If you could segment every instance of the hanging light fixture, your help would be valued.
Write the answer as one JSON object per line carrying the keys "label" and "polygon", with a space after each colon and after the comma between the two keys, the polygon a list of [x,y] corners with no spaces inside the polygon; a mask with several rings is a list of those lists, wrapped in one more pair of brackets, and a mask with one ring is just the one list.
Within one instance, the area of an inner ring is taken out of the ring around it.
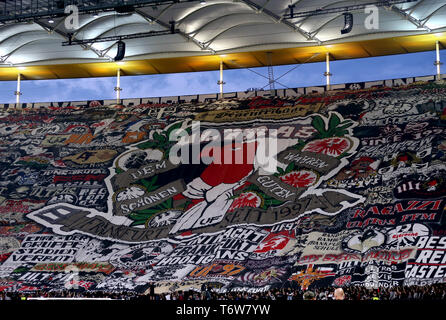
{"label": "hanging light fixture", "polygon": [[346,34],[352,31],[353,27],[353,14],[349,12],[347,12],[343,14],[344,16],[344,26],[342,30],[341,29],[341,34]]}

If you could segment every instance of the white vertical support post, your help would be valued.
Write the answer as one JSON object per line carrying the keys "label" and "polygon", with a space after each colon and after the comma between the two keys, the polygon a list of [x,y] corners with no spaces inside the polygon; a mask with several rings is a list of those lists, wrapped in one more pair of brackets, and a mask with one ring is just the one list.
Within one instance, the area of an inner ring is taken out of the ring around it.
{"label": "white vertical support post", "polygon": [[272,52],[267,52],[267,56],[268,72],[268,76],[270,91],[271,96],[274,96],[275,94],[275,84],[274,71],[272,61]]}
{"label": "white vertical support post", "polygon": [[436,80],[441,80],[441,71],[440,67],[442,64],[440,60],[440,51],[439,44],[440,46],[438,39],[436,42],[436,60],[434,64],[437,68],[437,75]]}
{"label": "white vertical support post", "polygon": [[330,55],[328,51],[326,54],[326,72],[324,74],[326,78],[326,80],[327,90],[331,90],[330,77],[333,75],[330,72]]}
{"label": "white vertical support post", "polygon": [[21,75],[19,72],[17,79],[17,90],[15,91],[16,99],[16,108],[19,108],[20,102],[20,95],[22,95],[21,90]]}
{"label": "white vertical support post", "polygon": [[223,80],[223,62],[221,59],[220,64],[220,79],[217,83],[220,87],[220,99],[223,100],[223,86],[225,83]]}
{"label": "white vertical support post", "polygon": [[116,104],[120,104],[120,93],[122,90],[122,88],[120,86],[120,79],[121,73],[120,68],[118,68],[117,73],[117,84],[115,88],[114,89],[116,92]]}

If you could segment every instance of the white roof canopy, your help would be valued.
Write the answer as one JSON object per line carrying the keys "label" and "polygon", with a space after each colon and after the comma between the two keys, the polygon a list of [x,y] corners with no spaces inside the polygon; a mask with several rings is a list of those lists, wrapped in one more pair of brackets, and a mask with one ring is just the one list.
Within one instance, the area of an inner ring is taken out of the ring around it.
{"label": "white roof canopy", "polygon": [[204,5],[197,1],[136,8],[133,13],[121,14],[114,12],[101,12],[96,17],[91,14],[82,14],[79,19],[79,27],[73,30],[67,29],[65,25],[65,18],[54,18],[51,24],[48,19],[0,25],[0,65],[8,66],[71,63],[103,62],[112,59],[117,53],[116,40],[83,45],[62,46],[62,42],[67,41],[69,32],[73,34],[73,39],[79,40],[113,36],[119,36],[154,31],[169,30],[169,21],[175,21],[178,33],[160,36],[123,40],[126,44],[126,60],[179,57],[228,53],[321,45],[422,34],[446,31],[446,0],[422,0],[379,8],[379,29],[367,29],[364,22],[369,15],[362,10],[353,11],[354,23],[352,31],[342,36],[340,31],[344,25],[344,17],[342,12],[288,19],[284,17],[290,13],[289,4],[295,4],[294,13],[369,3],[374,1],[280,0],[207,0]]}

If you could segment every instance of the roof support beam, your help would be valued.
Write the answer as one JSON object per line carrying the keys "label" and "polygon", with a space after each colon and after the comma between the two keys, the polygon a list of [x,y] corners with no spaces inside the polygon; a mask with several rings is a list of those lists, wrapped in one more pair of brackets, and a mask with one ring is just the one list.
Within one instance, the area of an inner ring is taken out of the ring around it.
{"label": "roof support beam", "polygon": [[[311,12],[309,14],[308,12],[303,14],[303,19],[298,21],[300,26],[302,26],[306,20],[307,20],[312,17]],[[333,5],[338,3],[342,3],[346,1],[342,0],[340,1],[336,1],[338,2],[331,3],[320,8],[321,9],[316,11],[319,12],[323,12],[324,10],[328,10],[326,8]],[[299,18],[295,16],[298,14],[294,13],[294,18],[292,17],[289,18],[292,19]],[[343,10],[341,10],[345,12],[347,11]],[[337,11],[334,13],[338,13]],[[327,13],[328,15],[328,12]]]}
{"label": "roof support beam", "polygon": [[348,6],[328,8],[334,4],[344,2],[351,2],[346,0],[328,4],[321,8],[315,10],[302,12],[293,13],[293,15],[289,14],[285,14],[284,17],[286,19],[294,19],[306,17],[316,16],[336,13],[343,12],[349,12],[353,11],[362,10],[371,5],[381,7],[392,6],[396,4],[402,4],[417,1],[419,0],[397,0],[377,1],[360,4],[348,5]]}
{"label": "roof support beam", "polygon": [[392,12],[394,12],[405,18],[407,20],[413,24],[418,28],[428,30],[426,31],[431,32],[432,30],[423,24],[421,20],[419,20],[414,17],[409,13],[407,13],[398,7],[394,5],[392,5],[391,8]]}
{"label": "roof support beam", "polygon": [[[61,36],[68,41],[70,39],[69,35],[64,32],[57,29],[53,29],[44,23],[40,21],[36,20],[35,23],[42,27],[43,29],[49,33],[51,33],[55,32]],[[84,43],[81,47],[86,50],[90,50],[96,54],[99,58],[105,58],[109,60],[112,60],[112,58],[108,56],[101,51],[94,48],[90,45],[86,45]],[[73,35],[71,38],[73,40],[77,39]]]}
{"label": "roof support beam", "polygon": [[[0,45],[15,37],[17,38],[17,37],[19,38],[24,35],[35,33],[39,33],[42,34],[42,31],[40,30],[31,30],[29,31],[25,31],[20,33],[20,35],[16,34],[14,34],[10,35],[5,38],[1,40],[0,41]],[[15,39],[14,43],[19,42],[17,41],[19,40]]]}
{"label": "roof support beam", "polygon": [[425,26],[425,25],[435,14],[446,6],[446,4],[444,4],[442,5],[426,17],[421,20],[423,21],[422,25]]}
{"label": "roof support beam", "polygon": [[257,23],[250,22],[246,22],[244,23],[236,24],[221,31],[212,38],[205,42],[206,48],[211,44],[219,37],[223,34],[233,29],[237,28],[241,26],[253,25],[257,25]]}
{"label": "roof support beam", "polygon": [[261,8],[260,11],[263,11],[266,6],[271,0],[267,0]]}
{"label": "roof support beam", "polygon": [[128,10],[132,8],[149,7],[154,7],[160,5],[164,5],[196,1],[198,0],[133,0],[119,1],[115,0],[103,1],[80,1],[68,0],[64,1],[62,6],[57,6],[56,1],[40,0],[34,0],[34,5],[32,10],[28,8],[23,9],[22,2],[21,0],[11,0],[15,10],[2,13],[0,16],[0,22],[11,22],[30,21],[43,18],[54,18],[66,16],[64,11],[66,5],[75,5],[78,7],[79,13],[95,13],[109,11],[114,11],[118,9]]}
{"label": "roof support beam", "polygon": [[[208,4],[201,6],[194,10],[184,15],[177,21],[179,26],[180,25],[183,24],[189,17],[196,14],[200,12],[200,11],[207,10],[210,8],[221,7],[221,6],[234,5],[233,3],[227,3],[229,4],[221,3],[214,3],[212,4]],[[157,20],[158,19],[160,15],[161,16],[163,12],[158,16]]]}
{"label": "roof support beam", "polygon": [[5,55],[0,57],[0,62],[6,64],[11,64],[12,66],[12,63],[7,61],[15,52],[27,45],[41,40],[46,38],[42,37],[41,39],[36,39],[28,41],[22,44],[15,48],[11,51]]}
{"label": "roof support beam", "polygon": [[[174,5],[172,4],[171,4],[167,6],[163,9],[161,11],[158,15],[157,17],[153,17],[152,21],[157,23],[161,20],[159,20],[164,13],[167,12],[168,9]],[[140,10],[135,10],[135,12],[142,11]],[[161,22],[162,24],[162,21]]]}
{"label": "roof support beam", "polygon": [[103,15],[92,20],[79,27],[75,32],[74,30],[73,37],[75,36],[82,31],[87,27],[91,25],[92,24],[96,23],[101,20],[104,19],[111,17],[109,16],[114,16],[117,14],[114,13],[110,14]]}
{"label": "roof support beam", "polygon": [[321,41],[315,37],[314,37],[308,32],[295,25],[295,24],[286,20],[284,20],[284,16],[281,17],[270,11],[259,5],[255,3],[250,0],[239,0],[244,3],[249,7],[254,10],[258,13],[262,13],[271,18],[271,19],[277,23],[281,23],[288,27],[294,31],[298,32],[305,37],[309,41],[313,40],[319,43],[319,44],[323,42]]}
{"label": "roof support beam", "polygon": [[421,0],[416,3],[416,4],[406,10],[410,10],[409,13],[411,15],[412,15],[415,9],[426,0]]}
{"label": "roof support beam", "polygon": [[327,25],[333,21],[339,18],[340,17],[344,15],[342,14],[340,14],[333,18],[328,20],[328,21],[325,22],[315,30],[310,32],[314,36],[315,36]]}
{"label": "roof support beam", "polygon": [[[167,29],[170,29],[170,25],[162,21],[157,18],[153,17],[141,10],[137,9],[134,11],[139,15],[145,19],[150,23],[156,23],[161,26]],[[196,39],[192,36],[178,29],[177,33],[187,40],[192,42],[201,50],[206,50],[211,51],[215,55],[215,51],[210,48],[207,47],[202,43]]]}
{"label": "roof support beam", "polygon": [[186,34],[191,35],[193,34],[195,36],[199,33],[204,29],[209,26],[215,23],[220,20],[223,20],[230,17],[239,16],[244,16],[248,15],[252,16],[252,13],[250,12],[245,12],[241,13],[233,13],[222,15],[205,23],[196,29]]}

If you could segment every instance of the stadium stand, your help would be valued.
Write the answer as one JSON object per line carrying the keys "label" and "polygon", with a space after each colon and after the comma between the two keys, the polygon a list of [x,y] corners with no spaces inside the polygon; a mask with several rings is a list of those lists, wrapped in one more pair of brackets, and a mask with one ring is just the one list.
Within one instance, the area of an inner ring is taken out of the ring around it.
{"label": "stadium stand", "polygon": [[0,162],[2,173],[0,179],[0,289],[2,300],[41,297],[137,299],[258,299],[301,299],[304,291],[313,290],[318,300],[331,299],[334,288],[343,287],[348,299],[445,299],[444,283],[446,267],[446,231],[443,213],[446,193],[445,162],[446,86],[440,82],[430,81],[394,86],[355,86],[356,90],[346,88],[320,93],[306,93],[289,96],[273,96],[164,102],[105,106],[100,102],[75,105],[53,104],[36,108],[2,109],[0,117]]}

